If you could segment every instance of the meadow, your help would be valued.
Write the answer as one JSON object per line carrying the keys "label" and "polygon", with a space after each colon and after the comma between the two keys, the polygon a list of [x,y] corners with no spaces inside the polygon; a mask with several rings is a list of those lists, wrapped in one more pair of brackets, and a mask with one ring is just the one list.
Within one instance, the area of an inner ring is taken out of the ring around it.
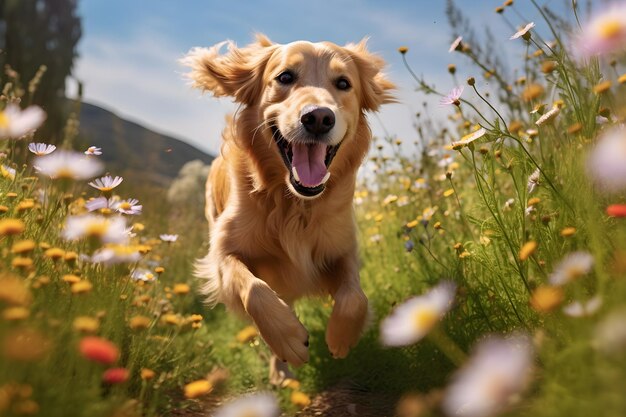
{"label": "meadow", "polygon": [[[310,334],[311,362],[296,371],[297,378],[275,388],[268,381],[269,350],[250,324],[226,313],[222,307],[205,308],[193,277],[193,260],[207,252],[206,227],[201,208],[185,200],[202,192],[200,184],[170,195],[108,172],[97,156],[106,149],[76,147],[77,122],[69,118],[63,143],[54,148],[33,142],[33,132],[46,118],[42,110],[28,104],[39,80],[22,87],[11,81],[2,88],[0,121],[0,415],[13,416],[269,416],[283,415],[364,416],[618,416],[626,414],[626,170],[626,5],[598,10],[593,17],[573,7],[570,16],[554,16],[542,9],[549,32],[542,33],[515,14],[513,1],[508,0],[493,13],[516,22],[509,37],[480,41],[459,16],[457,23],[465,32],[450,47],[450,54],[462,54],[467,66],[446,68],[456,88],[445,92],[413,73],[414,50],[398,46],[419,93],[440,98],[439,106],[426,105],[415,117],[415,138],[388,136],[375,139],[355,196],[362,265],[360,279],[371,304],[371,325],[356,348],[343,360],[332,359],[324,342],[325,325],[331,310],[331,299],[303,300],[295,309]],[[497,50],[522,50],[515,71],[506,71]]]}

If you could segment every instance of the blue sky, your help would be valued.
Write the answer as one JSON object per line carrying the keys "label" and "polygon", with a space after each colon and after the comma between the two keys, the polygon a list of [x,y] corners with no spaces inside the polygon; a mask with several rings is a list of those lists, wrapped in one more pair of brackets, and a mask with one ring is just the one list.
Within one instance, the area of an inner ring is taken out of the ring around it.
{"label": "blue sky", "polygon": [[[227,99],[218,100],[189,88],[183,78],[184,69],[176,62],[193,46],[209,46],[229,38],[241,46],[250,42],[255,31],[265,33],[275,42],[284,43],[302,39],[313,41],[327,40],[340,44],[358,41],[366,36],[370,37],[369,48],[387,59],[389,77],[397,84],[400,103],[386,106],[377,118],[371,117],[374,134],[382,135],[382,124],[389,132],[409,141],[414,139],[413,116],[425,98],[414,92],[415,85],[402,65],[397,47],[409,46],[408,58],[415,72],[422,74],[442,91],[450,91],[455,85],[445,69],[450,62],[460,65],[460,79],[472,73],[463,74],[464,59],[458,54],[448,54],[448,48],[453,37],[445,18],[445,0],[420,0],[378,1],[344,0],[305,2],[277,0],[255,1],[169,0],[81,0],[79,4],[79,13],[83,20],[83,36],[79,45],[79,57],[75,69],[75,76],[84,83],[84,98],[149,127],[185,140],[206,151],[217,152],[225,116],[236,107]],[[515,52],[508,38],[513,32],[494,11],[501,1],[481,0],[457,0],[478,27],[487,26],[502,40],[502,47]],[[507,9],[507,16],[516,26],[538,18],[528,0],[516,0],[516,9],[522,17]],[[547,1],[551,5],[562,4],[560,0]]]}

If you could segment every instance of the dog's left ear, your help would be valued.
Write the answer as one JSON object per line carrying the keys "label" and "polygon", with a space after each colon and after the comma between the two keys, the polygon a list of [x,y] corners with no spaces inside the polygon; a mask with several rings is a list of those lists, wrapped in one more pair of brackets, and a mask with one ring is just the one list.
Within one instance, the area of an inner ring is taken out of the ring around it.
{"label": "dog's left ear", "polygon": [[359,74],[361,81],[362,101],[361,106],[364,110],[371,111],[377,111],[381,104],[397,102],[390,91],[395,89],[395,85],[387,79],[383,72],[382,72],[386,64],[384,60],[376,54],[372,53],[367,50],[367,37],[356,44],[349,44],[345,46],[358,68]]}
{"label": "dog's left ear", "polygon": [[[254,104],[261,96],[263,72],[272,52],[278,47],[262,34],[256,34],[256,42],[244,47],[238,47],[231,41],[221,42],[209,48],[194,48],[180,61],[183,65],[192,68],[188,76],[192,81],[192,85],[204,91],[210,91],[215,97],[228,96],[233,97],[237,102],[248,105]],[[229,47],[226,53],[221,53],[220,50],[225,44]]]}

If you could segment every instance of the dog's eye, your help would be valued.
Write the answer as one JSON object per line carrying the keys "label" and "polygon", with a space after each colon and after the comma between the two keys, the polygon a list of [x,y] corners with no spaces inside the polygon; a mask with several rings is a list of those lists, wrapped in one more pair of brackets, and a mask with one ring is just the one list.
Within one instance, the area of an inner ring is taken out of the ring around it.
{"label": "dog's eye", "polygon": [[292,84],[295,80],[295,75],[290,71],[284,71],[276,77],[276,80],[281,84],[285,85]]}
{"label": "dog's eye", "polygon": [[342,77],[336,81],[336,87],[340,90],[348,90],[351,88],[351,84],[350,83],[346,78]]}

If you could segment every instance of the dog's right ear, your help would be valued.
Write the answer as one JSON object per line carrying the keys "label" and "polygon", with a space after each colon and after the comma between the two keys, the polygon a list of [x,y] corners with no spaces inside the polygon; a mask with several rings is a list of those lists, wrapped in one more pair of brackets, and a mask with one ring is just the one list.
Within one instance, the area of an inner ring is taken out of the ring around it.
{"label": "dog's right ear", "polygon": [[[278,47],[262,34],[257,34],[255,42],[245,47],[239,48],[231,41],[221,42],[209,48],[193,48],[180,62],[192,70],[187,75],[192,81],[192,85],[204,91],[209,91],[217,97],[226,96],[233,97],[237,102],[251,106],[261,96],[263,72],[272,52]],[[221,54],[220,50],[224,45],[229,45],[226,54]]]}

